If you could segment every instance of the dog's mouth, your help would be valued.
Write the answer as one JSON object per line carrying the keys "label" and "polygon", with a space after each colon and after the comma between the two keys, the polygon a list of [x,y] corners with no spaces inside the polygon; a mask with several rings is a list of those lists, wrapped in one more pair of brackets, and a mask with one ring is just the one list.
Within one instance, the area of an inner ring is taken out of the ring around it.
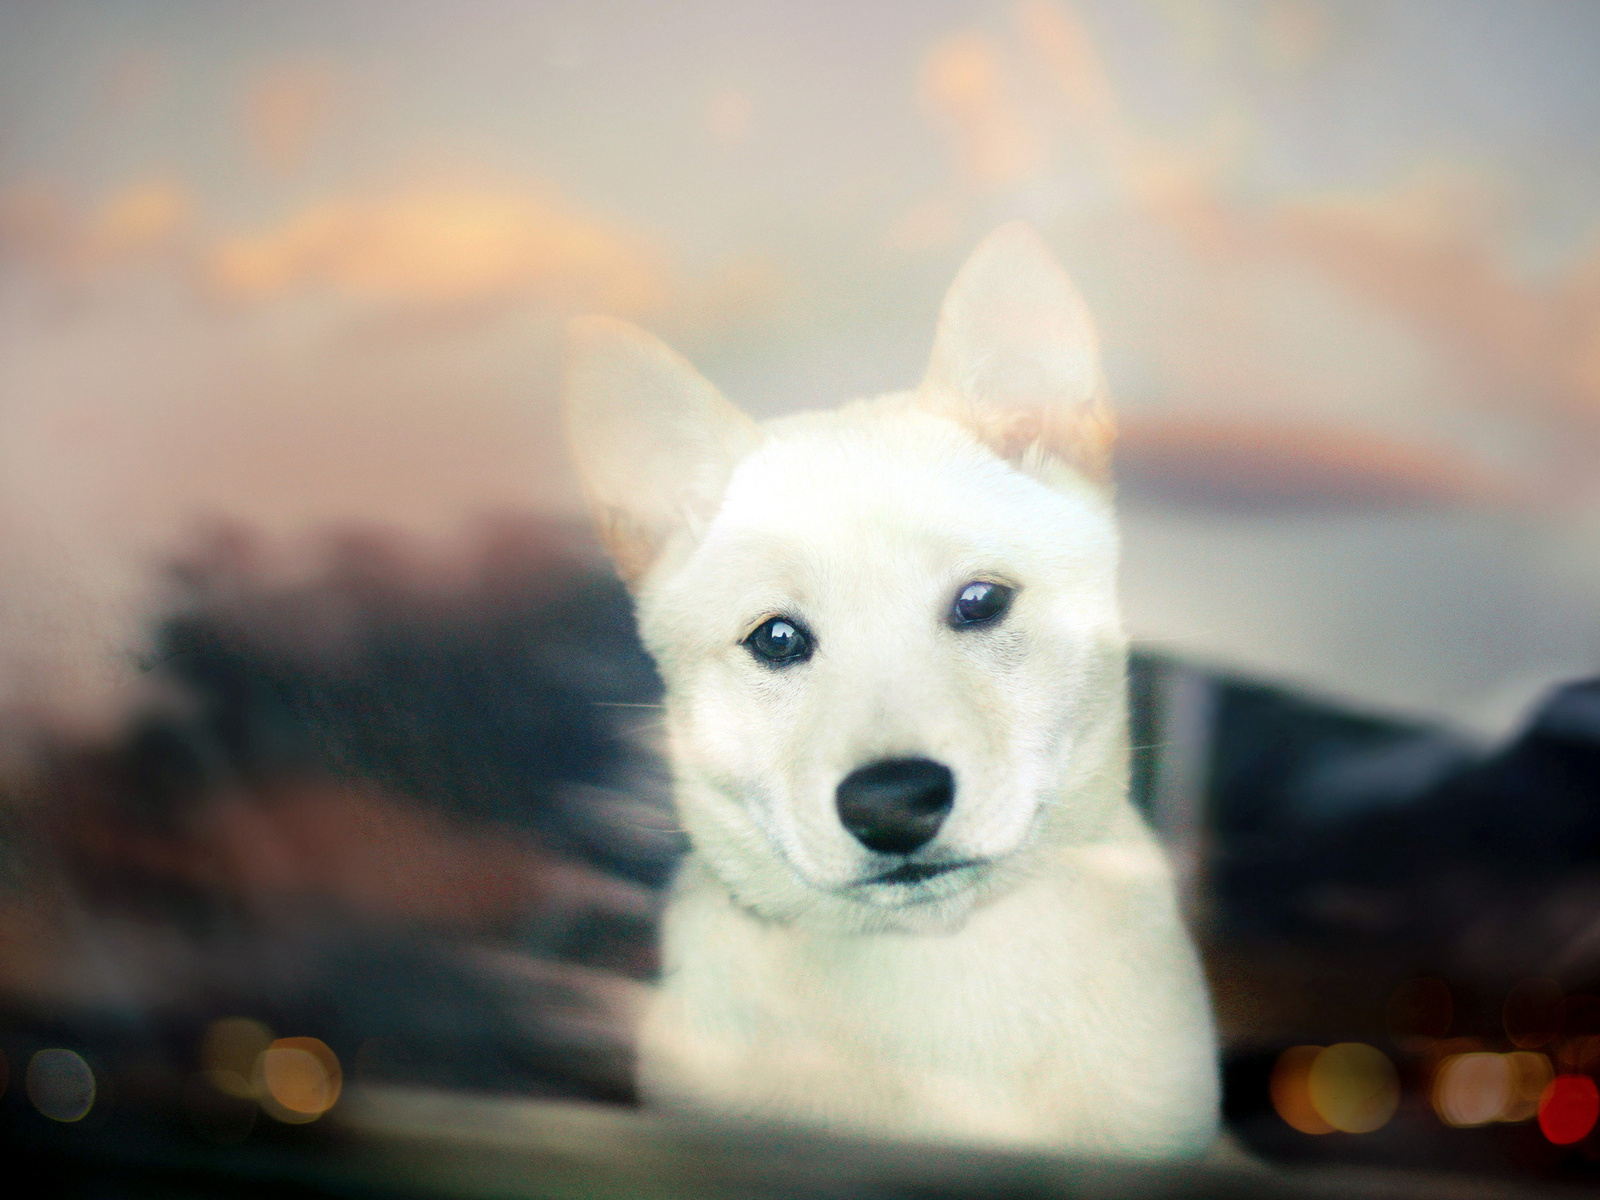
{"label": "dog's mouth", "polygon": [[869,877],[861,882],[865,885],[910,885],[919,884],[940,876],[981,865],[978,859],[952,862],[932,863],[905,863],[881,874]]}

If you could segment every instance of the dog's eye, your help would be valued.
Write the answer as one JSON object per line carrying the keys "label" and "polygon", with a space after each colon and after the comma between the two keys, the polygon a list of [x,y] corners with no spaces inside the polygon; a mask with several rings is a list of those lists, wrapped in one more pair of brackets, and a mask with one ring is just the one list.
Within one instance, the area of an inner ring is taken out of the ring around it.
{"label": "dog's eye", "polygon": [[813,642],[807,630],[795,620],[776,615],[757,627],[743,642],[759,660],[775,665],[785,665],[810,658]]}
{"label": "dog's eye", "polygon": [[1009,606],[1013,593],[1012,589],[999,584],[986,581],[972,581],[962,587],[951,609],[950,619],[953,626],[959,627],[992,621],[1003,615]]}

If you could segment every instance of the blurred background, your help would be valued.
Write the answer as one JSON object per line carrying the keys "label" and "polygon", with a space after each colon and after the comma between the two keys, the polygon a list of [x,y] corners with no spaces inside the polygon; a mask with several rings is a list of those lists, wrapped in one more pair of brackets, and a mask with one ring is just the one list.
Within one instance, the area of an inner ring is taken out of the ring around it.
{"label": "blurred background", "polygon": [[1600,9],[1544,0],[1423,4],[1290,0],[865,4],[143,3],[0,3],[0,1035],[8,1139],[80,1174],[97,1162],[228,1165],[323,1146],[360,1083],[628,1102],[627,1025],[652,972],[656,898],[678,849],[652,723],[659,687],[584,525],[553,410],[562,323],[577,312],[611,311],[661,333],[742,406],[763,417],[910,385],[921,375],[942,290],[978,238],[1006,219],[1032,220],[1074,275],[1099,323],[1118,415],[1126,618],[1134,636],[1138,796],[1172,849],[1208,959],[1228,1050],[1229,1119],[1268,1160],[1596,1181],[1600,998],[1600,686],[1600,469]]}

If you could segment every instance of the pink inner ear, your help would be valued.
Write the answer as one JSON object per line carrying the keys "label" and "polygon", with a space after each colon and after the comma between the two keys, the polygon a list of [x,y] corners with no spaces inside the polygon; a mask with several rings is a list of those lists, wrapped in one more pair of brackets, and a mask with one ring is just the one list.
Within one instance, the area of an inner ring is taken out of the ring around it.
{"label": "pink inner ear", "polygon": [[653,561],[658,550],[658,538],[652,537],[625,513],[613,507],[605,507],[596,511],[597,534],[604,550],[612,560],[618,576],[630,588],[641,579]]}
{"label": "pink inner ear", "polygon": [[1112,454],[1115,438],[1115,424],[1110,405],[1102,389],[1092,400],[1056,414],[1047,424],[1057,426],[1055,431],[1047,429],[1040,442],[1052,455],[1074,466],[1092,481],[1107,485],[1111,478]]}
{"label": "pink inner ear", "polygon": [[1019,222],[1001,228],[983,242],[959,273],[943,306],[930,369],[921,394],[925,408],[956,421],[1001,457],[1019,465],[1025,457],[1044,455],[1101,482],[1108,480],[1113,427],[1099,368],[1096,330],[1081,297],[1037,233]]}
{"label": "pink inner ear", "polygon": [[1005,461],[1018,465],[1034,449],[1082,473],[1095,483],[1109,484],[1115,427],[1110,408],[1103,395],[1075,404],[1056,404],[1046,401],[1012,407],[923,390],[921,404],[925,410],[954,421]]}

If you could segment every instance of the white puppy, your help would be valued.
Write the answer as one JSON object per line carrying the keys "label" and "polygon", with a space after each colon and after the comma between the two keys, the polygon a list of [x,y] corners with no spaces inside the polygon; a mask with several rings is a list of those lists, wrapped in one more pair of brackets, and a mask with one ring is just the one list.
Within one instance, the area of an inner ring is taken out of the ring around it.
{"label": "white puppy", "polygon": [[945,301],[928,374],[916,390],[756,425],[657,339],[618,321],[592,317],[573,324],[566,387],[569,438],[606,546],[634,593],[642,638],[663,673],[677,809],[692,844],[665,913],[662,988],[640,1037],[640,1084],[646,1100],[679,1108],[819,1123],[839,1130],[1049,1147],[1084,1154],[1162,1157],[1204,1152],[1216,1134],[1218,1089],[1213,1029],[1202,974],[1177,912],[1167,864],[1129,800],[1124,638],[1115,595],[1118,543],[1105,477],[1111,432],[1092,323],[1076,291],[1032,229],[1017,223],[988,237],[961,272]]}

